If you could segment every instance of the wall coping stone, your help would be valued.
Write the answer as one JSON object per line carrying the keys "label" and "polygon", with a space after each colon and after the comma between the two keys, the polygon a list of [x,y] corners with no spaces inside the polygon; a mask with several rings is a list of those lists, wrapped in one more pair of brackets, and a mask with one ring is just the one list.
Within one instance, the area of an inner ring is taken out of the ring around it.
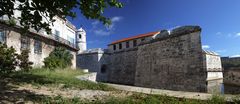
{"label": "wall coping stone", "polygon": [[160,34],[157,35],[152,39],[148,41],[142,42],[138,45],[135,47],[131,48],[127,48],[117,51],[111,53],[109,54],[119,53],[131,51],[137,51],[139,46],[152,43],[159,41],[165,40],[171,38],[177,37],[185,35],[196,32],[200,32],[201,31],[201,27],[199,26],[182,26],[177,28],[176,28],[171,31],[170,33],[166,30],[161,30]]}
{"label": "wall coping stone", "polygon": [[[163,34],[164,36],[157,36],[162,34],[161,33],[156,36],[155,39],[153,39],[149,41],[141,43],[140,45],[148,44],[153,43],[155,42],[164,40],[176,37],[178,37],[189,34],[196,32],[201,32],[201,27],[199,26],[183,26],[176,28],[169,32],[171,33],[168,35],[164,32],[164,34]],[[165,31],[164,29],[163,31]]]}

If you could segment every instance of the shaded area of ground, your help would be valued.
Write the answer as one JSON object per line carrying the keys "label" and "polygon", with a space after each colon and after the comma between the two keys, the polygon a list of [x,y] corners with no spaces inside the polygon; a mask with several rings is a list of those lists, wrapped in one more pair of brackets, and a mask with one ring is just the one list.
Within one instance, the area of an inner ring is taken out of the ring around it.
{"label": "shaded area of ground", "polygon": [[[28,72],[23,72],[15,73],[9,76],[4,78],[0,78],[0,104],[11,103],[23,104],[26,103],[45,103],[56,104],[54,103],[63,104],[73,104],[71,103],[84,104],[88,103],[91,104],[140,104],[170,104],[168,103],[177,104],[224,104],[228,103],[225,98],[220,97],[216,97],[210,98],[210,96],[205,99],[209,100],[204,100],[185,99],[189,97],[186,96],[178,98],[177,96],[169,95],[165,94],[161,91],[157,90],[146,90],[140,88],[136,91],[131,89],[133,87],[124,87],[126,91],[122,91],[114,89],[106,84],[102,84],[85,81],[82,81],[75,78],[77,71],[72,71],[66,70],[58,71],[38,70]],[[238,100],[233,102],[238,104],[240,100]],[[185,95],[181,92],[176,95]],[[155,94],[161,94],[159,95],[153,95]],[[172,92],[167,91],[171,94]],[[149,92],[151,93],[144,93]]]}
{"label": "shaded area of ground", "polygon": [[59,70],[55,71],[43,70],[39,69],[41,70],[35,70],[28,72],[18,72],[10,74],[7,76],[0,76],[0,104],[11,103],[37,103],[48,102],[55,103],[55,100],[61,102],[62,100],[67,101],[76,100],[81,102],[84,101],[90,101],[103,100],[108,98],[111,96],[119,97],[123,97],[128,96],[129,93],[127,93],[124,91],[118,91],[104,84],[78,80],[78,79],[74,77],[77,75],[82,75],[83,73],[77,70],[73,71],[74,70]]}
{"label": "shaded area of ground", "polygon": [[0,87],[0,104],[9,103],[18,103],[22,104],[20,103],[31,102],[38,102],[42,99],[46,98],[49,96],[35,94],[35,93],[28,90],[20,90],[15,86],[10,83],[9,83],[7,79],[1,79],[0,84],[1,82]]}

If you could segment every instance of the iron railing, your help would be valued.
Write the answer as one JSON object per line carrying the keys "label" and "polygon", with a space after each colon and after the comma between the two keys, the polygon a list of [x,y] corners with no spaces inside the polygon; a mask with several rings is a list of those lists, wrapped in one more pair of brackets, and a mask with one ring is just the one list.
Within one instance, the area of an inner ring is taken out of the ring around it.
{"label": "iron railing", "polygon": [[[39,35],[44,36],[42,37],[47,37],[53,39],[58,42],[60,42],[73,48],[76,48],[77,50],[77,47],[75,43],[73,42],[75,41],[71,42],[70,41],[63,38],[55,34],[47,35],[44,34],[44,30],[41,30],[37,32],[35,29],[29,29],[30,32],[37,33]],[[5,16],[6,17],[2,16],[0,18],[1,21],[8,21],[9,19]],[[16,18],[15,20],[17,23],[15,24],[19,27],[22,27],[19,22],[19,20],[18,22]]]}

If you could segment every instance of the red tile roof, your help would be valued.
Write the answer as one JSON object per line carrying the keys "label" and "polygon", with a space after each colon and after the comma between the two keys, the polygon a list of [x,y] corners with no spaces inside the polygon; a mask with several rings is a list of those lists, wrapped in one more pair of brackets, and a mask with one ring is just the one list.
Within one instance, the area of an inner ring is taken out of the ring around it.
{"label": "red tile roof", "polygon": [[157,31],[155,32],[151,32],[143,34],[140,34],[135,36],[122,39],[115,41],[108,45],[116,44],[122,42],[128,41],[140,38],[152,36],[156,34],[159,34],[161,32]]}

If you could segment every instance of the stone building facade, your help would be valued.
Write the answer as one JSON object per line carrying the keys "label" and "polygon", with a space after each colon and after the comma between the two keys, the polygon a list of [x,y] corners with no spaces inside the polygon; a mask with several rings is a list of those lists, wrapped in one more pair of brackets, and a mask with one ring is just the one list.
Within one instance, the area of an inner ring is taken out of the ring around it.
{"label": "stone building facade", "polygon": [[[76,68],[76,57],[78,50],[83,48],[84,49],[86,48],[86,34],[87,33],[83,34],[85,32],[82,28],[78,29],[82,31],[78,31],[74,25],[70,23],[67,19],[61,18],[56,16],[54,19],[57,20],[50,25],[51,30],[51,34],[46,34],[48,33],[44,30],[37,31],[31,28],[26,32],[22,33],[22,27],[17,19],[13,19],[16,23],[13,27],[5,23],[11,20],[6,16],[4,16],[0,17],[0,18],[0,42],[2,43],[6,43],[7,46],[10,47],[12,46],[20,55],[21,51],[21,50],[26,49],[30,50],[29,56],[29,60],[33,63],[33,67],[40,67],[44,65],[43,60],[53,51],[55,47],[64,47],[68,50],[70,51],[73,56],[72,63],[72,68]],[[85,36],[85,42],[81,46],[77,46],[80,41],[78,40],[84,41],[84,38],[83,40],[78,37],[82,35],[83,35]],[[21,16],[21,12],[17,11],[14,11],[14,17],[16,18],[20,16]]]}
{"label": "stone building facade", "polygon": [[21,52],[21,50],[25,49],[29,49],[30,51],[29,55],[29,59],[32,63],[33,61],[33,67],[40,67],[44,65],[43,60],[44,62],[44,58],[48,57],[50,53],[54,50],[55,47],[60,47],[58,46],[64,47],[68,50],[70,51],[73,56],[72,63],[72,68],[76,68],[76,52],[79,50],[75,47],[74,47],[71,45],[65,40],[61,38],[60,37],[58,42],[54,37],[48,36],[47,36],[33,32],[29,32],[23,35],[22,33],[21,35],[21,29],[16,27],[11,27],[4,24],[0,24],[1,33],[2,35],[5,39],[2,40],[5,40],[0,42],[5,43],[6,43],[7,46],[10,47],[12,46],[16,51],[19,55]]}
{"label": "stone building facade", "polygon": [[[88,54],[88,57],[98,57],[98,64],[94,64],[98,67],[89,67],[95,65],[86,65],[84,68],[90,69],[94,71],[101,72],[97,74],[105,74],[104,78],[106,82],[138,86],[144,87],[165,89],[174,90],[204,92],[208,91],[208,67],[210,70],[210,62],[206,62],[206,58],[204,59],[205,54],[203,52],[201,45],[201,28],[198,26],[184,26],[172,30],[172,31],[163,30],[159,32],[153,32],[147,35],[138,35],[137,38],[128,38],[116,41],[108,45],[108,49],[104,51],[104,53],[100,55],[96,53]],[[140,40],[143,38],[149,38],[134,46],[127,48],[126,42],[132,42],[132,44],[134,40]],[[84,54],[77,58],[80,58],[86,63],[92,63],[92,61],[86,59]],[[217,69],[221,67],[221,61],[216,63]],[[81,62],[77,61],[80,65],[77,67],[82,67]],[[208,59],[213,58],[211,57],[207,56]]]}

